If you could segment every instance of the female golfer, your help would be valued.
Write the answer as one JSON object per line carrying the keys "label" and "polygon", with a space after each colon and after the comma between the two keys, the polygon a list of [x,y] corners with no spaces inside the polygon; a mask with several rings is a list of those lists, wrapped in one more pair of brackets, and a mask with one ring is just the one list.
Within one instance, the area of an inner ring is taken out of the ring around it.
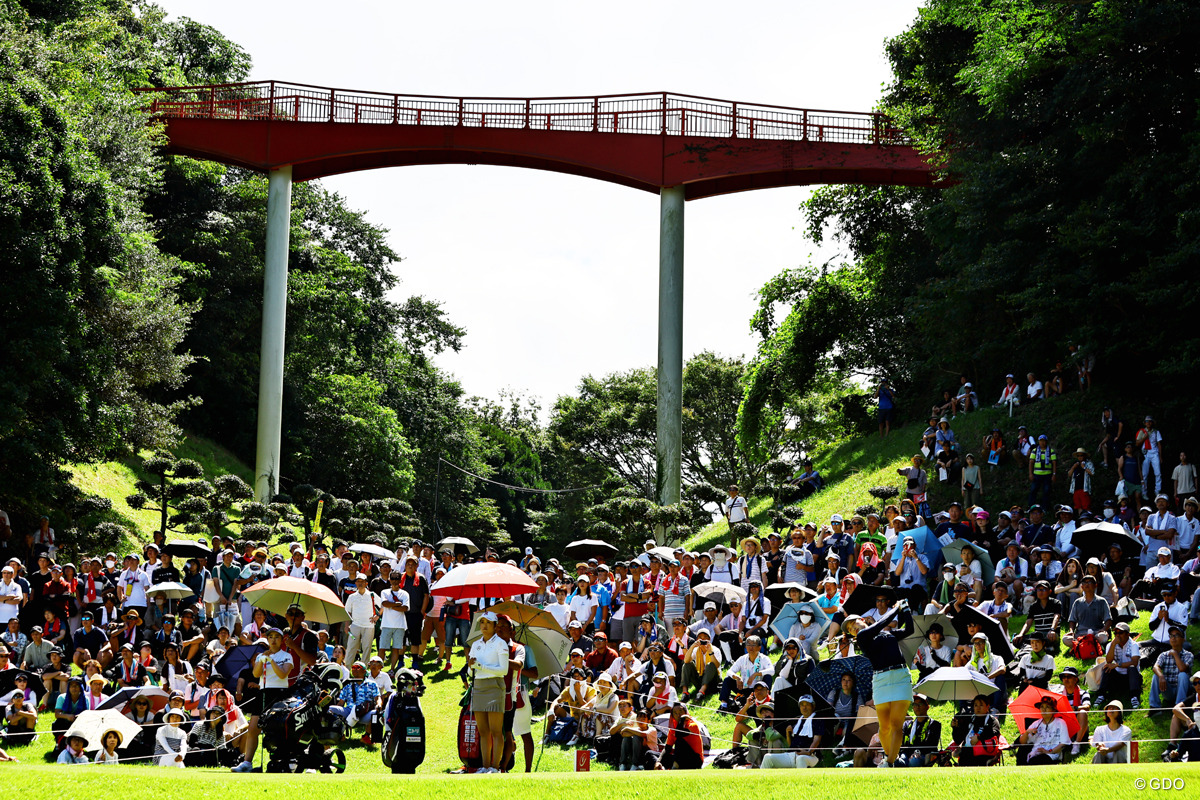
{"label": "female golfer", "polygon": [[475,717],[478,730],[482,765],[478,773],[498,773],[504,750],[504,717],[506,709],[504,680],[509,666],[509,649],[507,643],[495,634],[498,617],[494,612],[486,611],[480,615],[480,631],[482,636],[472,644],[469,654],[468,665],[473,674],[471,693],[471,709]]}
{"label": "female golfer", "polygon": [[[911,674],[899,646],[899,640],[913,634],[914,626],[907,600],[901,600],[867,628],[858,629],[862,622],[853,618],[847,620],[846,626],[853,628],[852,635],[856,634],[857,651],[869,659],[873,667],[873,698],[879,723],[879,739],[886,758],[878,766],[893,767],[898,757],[903,738],[902,727],[912,701],[912,689]],[[898,619],[901,627],[895,630],[888,629],[892,622]]]}

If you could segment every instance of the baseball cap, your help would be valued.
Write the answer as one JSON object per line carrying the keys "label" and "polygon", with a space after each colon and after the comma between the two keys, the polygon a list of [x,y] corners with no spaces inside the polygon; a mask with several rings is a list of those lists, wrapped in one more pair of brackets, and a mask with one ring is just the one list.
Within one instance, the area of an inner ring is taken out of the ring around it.
{"label": "baseball cap", "polygon": [[1166,546],[1158,548],[1157,553],[1158,556],[1166,556],[1170,557],[1172,553],[1170,549]]}
{"label": "baseball cap", "polygon": [[1116,624],[1115,629],[1120,632],[1130,633],[1130,626],[1125,622],[1120,622]]}
{"label": "baseball cap", "polygon": [[703,610],[707,611],[710,610],[717,610],[717,606],[715,603],[710,601],[705,603]]}
{"label": "baseball cap", "polygon": [[830,516],[830,524],[837,523],[842,523],[844,522],[843,518],[841,514],[836,514],[836,513]]}

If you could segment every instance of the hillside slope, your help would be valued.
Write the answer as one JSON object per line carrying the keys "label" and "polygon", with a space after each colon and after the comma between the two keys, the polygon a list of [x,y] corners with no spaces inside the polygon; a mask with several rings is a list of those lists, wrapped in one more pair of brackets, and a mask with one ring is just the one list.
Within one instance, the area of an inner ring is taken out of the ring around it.
{"label": "hillside slope", "polygon": [[[1007,444],[1015,441],[1018,425],[1025,425],[1034,437],[1045,432],[1059,455],[1059,476],[1053,497],[1056,502],[1070,502],[1064,474],[1076,447],[1084,447],[1091,455],[1096,467],[1093,496],[1100,499],[1111,497],[1117,480],[1114,468],[1103,470],[1096,448],[1102,436],[1099,422],[1103,406],[1111,404],[1111,398],[1096,390],[1070,394],[1016,410],[1011,420],[1006,412],[991,408],[959,415],[950,423],[963,453],[975,453],[978,463],[985,461],[981,454],[982,441],[994,426],[1000,428]],[[902,479],[896,474],[918,450],[927,422],[918,420],[894,429],[887,438],[876,435],[850,440],[815,459],[817,469],[826,480],[826,488],[798,504],[804,511],[803,520],[823,524],[833,513],[852,514],[860,507],[870,505],[881,511],[881,503],[867,492],[873,486],[893,486],[903,489]],[[1015,505],[1026,506],[1030,487],[1026,474],[1009,459],[995,469],[984,464],[982,505],[994,513]],[[728,539],[728,528],[723,520],[701,530],[684,544],[690,549],[703,549]],[[960,486],[937,483],[935,470],[930,470],[930,505],[934,510],[944,508],[951,500],[961,500]],[[771,498],[751,498],[751,519],[765,535],[772,528],[768,513],[773,506]],[[1169,470],[1175,461],[1168,456],[1165,462]]]}

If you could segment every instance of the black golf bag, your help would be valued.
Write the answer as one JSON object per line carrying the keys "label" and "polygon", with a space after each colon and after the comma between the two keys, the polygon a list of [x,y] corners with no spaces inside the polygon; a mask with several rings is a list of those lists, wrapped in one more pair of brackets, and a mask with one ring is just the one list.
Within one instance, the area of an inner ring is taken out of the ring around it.
{"label": "black golf bag", "polygon": [[396,774],[412,774],[424,760],[426,731],[425,720],[419,699],[425,690],[422,672],[414,669],[403,669],[397,674],[395,688],[384,714],[387,730],[382,743],[381,752],[383,764]]}
{"label": "black golf bag", "polygon": [[337,699],[342,683],[341,671],[335,664],[319,665],[300,674],[289,697],[273,705],[261,715],[259,725],[263,734],[262,744],[270,755],[266,772],[302,772],[313,769],[324,773],[345,771],[345,754],[337,746],[347,735],[347,726],[343,718],[328,710]]}

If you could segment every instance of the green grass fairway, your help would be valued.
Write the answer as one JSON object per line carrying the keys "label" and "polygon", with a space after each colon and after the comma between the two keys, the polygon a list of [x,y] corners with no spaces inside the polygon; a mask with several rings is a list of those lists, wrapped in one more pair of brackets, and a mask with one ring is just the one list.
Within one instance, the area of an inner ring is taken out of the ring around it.
{"label": "green grass fairway", "polygon": [[[693,796],[700,780],[705,791],[740,796],[761,793],[768,784],[772,796],[794,791],[814,800],[874,800],[879,797],[919,795],[929,800],[1008,795],[1019,786],[1022,793],[1048,797],[1138,797],[1144,793],[1156,796],[1193,796],[1200,783],[1200,765],[1133,764],[1108,766],[1082,770],[1065,767],[995,768],[955,768],[952,772],[920,770],[790,770],[765,773],[747,770],[705,770],[701,775],[679,772],[640,773],[428,776],[357,775],[328,776],[234,775],[204,770],[157,769],[152,779],[156,795],[178,794],[195,800],[228,797],[234,792],[243,797],[292,798],[301,786],[306,798],[382,796],[382,792],[400,792],[413,797],[447,797],[469,792],[474,800],[505,800],[514,796],[535,797],[547,792],[566,793],[575,800],[601,800],[617,793],[627,798]],[[75,768],[22,764],[2,765],[33,785],[53,786],[60,797],[96,797],[129,792],[133,781],[147,778],[145,767]],[[1165,790],[1139,789],[1138,781],[1155,781],[1183,781],[1183,789]]]}

